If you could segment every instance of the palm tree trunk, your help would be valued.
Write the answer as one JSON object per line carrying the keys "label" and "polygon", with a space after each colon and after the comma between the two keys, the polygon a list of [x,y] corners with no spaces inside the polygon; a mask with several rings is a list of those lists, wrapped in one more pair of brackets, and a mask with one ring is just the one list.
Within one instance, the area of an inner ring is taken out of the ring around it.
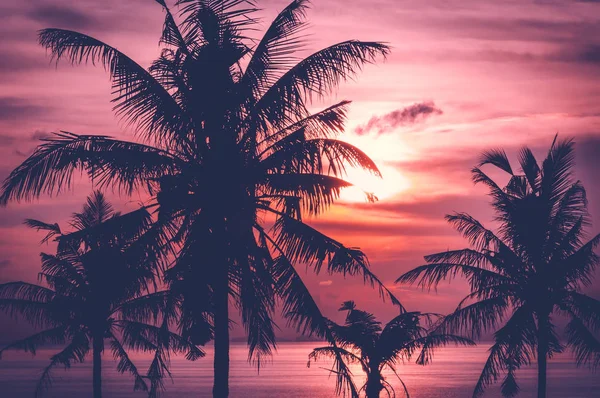
{"label": "palm tree trunk", "polygon": [[538,372],[538,398],[546,398],[547,384],[547,362],[548,342],[547,335],[548,315],[538,317],[538,345],[537,350]]}
{"label": "palm tree trunk", "polygon": [[541,348],[538,344],[538,398],[546,398],[546,394],[547,370],[547,363],[546,350]]}
{"label": "palm tree trunk", "polygon": [[229,373],[229,328],[228,305],[228,266],[223,266],[224,271],[219,276],[219,288],[215,292],[214,335],[214,375],[213,398],[227,398],[229,393],[228,379]]}
{"label": "palm tree trunk", "polygon": [[101,357],[104,347],[103,337],[94,337],[93,340],[93,398],[102,398],[102,387],[101,383],[102,375],[102,366]]}
{"label": "palm tree trunk", "polygon": [[384,388],[381,382],[381,374],[377,371],[372,370],[367,377],[367,381],[365,389],[366,398],[379,398],[381,390]]}

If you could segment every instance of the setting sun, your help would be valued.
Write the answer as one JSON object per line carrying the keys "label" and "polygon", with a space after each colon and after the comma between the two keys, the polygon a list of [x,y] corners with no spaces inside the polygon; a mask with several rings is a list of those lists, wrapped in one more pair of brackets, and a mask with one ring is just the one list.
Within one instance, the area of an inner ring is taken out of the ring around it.
{"label": "setting sun", "polygon": [[379,166],[383,177],[379,177],[360,169],[347,169],[347,180],[354,185],[341,191],[340,200],[347,202],[365,202],[367,199],[366,194],[372,194],[376,196],[379,202],[393,197],[409,189],[411,186],[410,180],[403,176],[401,172],[394,168],[385,166]]}

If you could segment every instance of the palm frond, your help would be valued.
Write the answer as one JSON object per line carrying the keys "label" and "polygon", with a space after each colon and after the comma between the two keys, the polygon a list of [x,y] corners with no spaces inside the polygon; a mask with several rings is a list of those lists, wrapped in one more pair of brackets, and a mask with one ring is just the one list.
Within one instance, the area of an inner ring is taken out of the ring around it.
{"label": "palm frond", "polygon": [[336,177],[318,174],[268,174],[265,178],[263,188],[266,195],[270,195],[284,199],[293,195],[300,199],[300,205],[307,211],[312,214],[319,214],[334,203],[339,196],[342,189],[353,185],[352,184]]}
{"label": "palm frond", "polygon": [[351,78],[366,63],[372,63],[378,55],[385,56],[389,53],[389,47],[384,44],[376,42],[365,42],[350,40],[330,46],[315,53],[301,61],[280,77],[265,93],[256,104],[253,114],[249,117],[267,121],[278,129],[309,116],[305,106],[314,96],[321,97],[337,87],[341,81]]}
{"label": "palm frond", "polygon": [[181,25],[184,36],[187,43],[199,43],[205,45],[217,45],[222,44],[221,39],[225,38],[227,44],[240,45],[245,38],[242,34],[244,29],[249,28],[259,22],[251,15],[258,10],[252,1],[246,0],[178,0],[176,4],[180,7],[180,15],[184,18]]}
{"label": "palm frond", "polygon": [[47,235],[43,238],[41,242],[42,244],[48,242],[51,238],[56,236],[60,236],[62,232],[58,223],[50,224],[40,221],[32,219],[26,219],[24,222],[25,225],[38,231],[42,230],[44,231],[48,231]]}
{"label": "palm frond", "polygon": [[117,369],[118,372],[121,373],[129,372],[134,378],[134,391],[148,391],[148,388],[143,378],[140,374],[137,368],[130,358],[125,349],[120,342],[116,336],[112,335],[111,336],[110,344],[114,359],[118,360]]}
{"label": "palm frond", "polygon": [[[333,347],[337,347],[336,339],[329,327],[327,319],[323,316],[319,308],[302,279],[290,261],[286,256],[284,251],[275,240],[270,237],[262,227],[256,224],[255,228],[261,238],[271,244],[279,255],[274,260],[272,267],[273,278],[275,282],[276,293],[283,300],[283,316],[289,320],[289,325],[294,327],[304,335],[316,335],[323,338]],[[351,373],[345,364],[340,353],[336,353],[335,369],[331,371],[336,374],[336,393],[349,393],[352,398],[358,398],[358,392],[352,380]]]}
{"label": "palm frond", "polygon": [[282,248],[266,232],[260,225],[256,225],[255,229],[261,238],[271,244],[279,255],[273,259],[272,268],[272,276],[275,283],[275,292],[280,297],[283,302],[283,306],[282,311],[284,316],[288,321],[290,326],[295,327],[297,331],[304,335],[316,335],[323,338],[328,332],[328,329],[325,320],[311,294],[290,260],[286,257]]}
{"label": "palm frond", "polygon": [[364,282],[378,288],[379,293],[382,298],[388,297],[392,303],[398,306],[403,310],[401,303],[387,287],[371,272],[368,260],[362,251],[356,248],[347,248],[339,242],[325,235],[301,221],[296,220],[280,212],[273,229],[275,240],[285,254],[291,261],[304,263],[314,268],[318,274],[325,263],[329,273],[340,273],[344,275],[362,275]]}
{"label": "palm frond", "polygon": [[106,199],[102,192],[96,189],[87,199],[86,203],[85,203],[81,212],[75,212],[72,216],[71,226],[80,231],[92,228],[106,221],[115,215],[115,212],[112,206]]}
{"label": "palm frond", "polygon": [[327,370],[331,373],[335,374],[337,378],[336,383],[336,395],[342,393],[345,397],[347,391],[351,398],[359,398],[359,393],[352,379],[352,374],[350,370],[347,366],[344,360],[349,360],[353,362],[359,359],[359,363],[363,362],[353,354],[348,351],[333,345],[329,347],[322,347],[314,349],[309,355],[309,360],[306,366],[310,367],[311,359],[316,362],[319,358],[323,356],[334,359],[333,368]]}
{"label": "palm frond", "polygon": [[169,307],[167,304],[169,298],[170,291],[160,291],[136,297],[119,304],[113,308],[113,312],[119,314],[123,319],[140,322],[147,321],[157,322],[159,320],[159,316],[169,311],[168,317],[175,317],[174,309]]}
{"label": "palm frond", "polygon": [[511,175],[514,175],[513,171],[505,151],[501,149],[492,149],[483,153],[479,161],[478,167],[488,164],[494,165],[501,170]]}
{"label": "palm frond", "polygon": [[356,147],[346,142],[328,138],[314,138],[316,139],[300,140],[292,144],[279,141],[274,145],[275,149],[268,157],[263,160],[263,165],[268,170],[273,172],[290,169],[297,172],[325,174],[341,177],[345,175],[347,166],[363,169],[381,178],[381,173],[374,162],[362,151]]}
{"label": "palm frond", "polygon": [[530,364],[533,354],[533,347],[537,344],[536,331],[536,326],[533,314],[529,308],[523,306],[516,309],[510,318],[503,327],[494,333],[495,343],[490,349],[490,354],[474,390],[473,397],[479,397],[483,394],[486,387],[492,383],[497,381],[501,372],[507,370],[507,376],[504,381],[502,390],[503,396],[512,397],[518,392],[518,386],[516,382],[515,373],[521,366]]}
{"label": "palm frond", "polygon": [[570,291],[566,293],[564,298],[560,304],[561,309],[575,316],[583,322],[585,326],[596,332],[600,330],[600,301],[585,294],[574,291]]}
{"label": "palm frond", "polygon": [[46,303],[50,302],[55,295],[55,292],[45,287],[25,282],[8,282],[6,283],[0,284],[0,299],[9,299],[28,300]]}
{"label": "palm frond", "polygon": [[[325,138],[330,138],[334,137],[343,131],[347,115],[347,112],[350,101],[344,100],[321,111],[312,114],[292,124],[274,132],[270,132],[258,145],[263,145],[270,144],[274,146],[288,136],[301,131],[306,139]],[[268,152],[271,147],[267,147],[264,152]]]}
{"label": "palm frond", "polygon": [[72,362],[82,362],[89,351],[89,341],[85,335],[81,333],[79,333],[74,336],[66,348],[51,357],[50,363],[44,370],[36,386],[35,393],[35,397],[40,397],[45,389],[51,386],[52,380],[51,370],[58,365],[63,365],[65,369],[70,368]]}
{"label": "palm frond", "polygon": [[462,336],[450,334],[436,334],[434,333],[417,339],[414,341],[416,345],[421,347],[421,351],[415,362],[417,365],[425,365],[430,364],[433,358],[434,348],[443,347],[452,344],[456,346],[472,346],[476,345],[474,341],[468,338]]}
{"label": "palm frond", "polygon": [[6,350],[21,350],[32,353],[35,356],[37,349],[40,345],[51,344],[59,344],[64,343],[67,337],[67,332],[66,327],[62,325],[36,333],[23,339],[18,340],[7,345],[0,350],[0,357]]}
{"label": "palm frond", "polygon": [[403,392],[404,392],[406,398],[410,398],[410,397],[407,386],[406,385],[403,380],[402,380],[394,367],[390,365],[388,365],[388,366],[396,376],[403,388]]}
{"label": "palm frond", "polygon": [[35,327],[46,327],[56,325],[52,317],[54,308],[51,303],[22,299],[13,299],[7,298],[5,299],[0,299],[0,310],[17,321],[23,319]]}
{"label": "palm frond", "polygon": [[[510,215],[510,211],[512,208],[513,200],[515,196],[512,191],[500,188],[494,180],[477,167],[471,170],[472,176],[472,181],[476,184],[483,184],[489,189],[489,195],[493,198],[492,205],[496,211],[497,219]],[[517,197],[521,197],[522,192],[515,192],[518,193]]]}
{"label": "palm frond", "polygon": [[248,88],[254,98],[259,98],[269,87],[275,83],[282,73],[293,66],[296,60],[293,54],[303,48],[303,40],[298,35],[305,27],[305,17],[308,6],[308,0],[294,0],[280,12],[271,24],[254,50],[241,82],[243,86]]}
{"label": "palm frond", "polygon": [[459,306],[453,313],[446,316],[438,327],[439,331],[449,331],[454,332],[467,333],[474,338],[478,338],[484,332],[495,329],[504,317],[509,307],[508,299],[502,295],[492,295],[491,297],[476,302],[463,307]]}
{"label": "palm frond", "polygon": [[568,340],[568,344],[572,347],[575,356],[576,362],[578,366],[587,365],[594,370],[600,366],[600,341],[585,325],[585,320],[573,315],[566,327],[566,335]]}
{"label": "palm frond", "polygon": [[600,262],[600,257],[595,251],[596,247],[600,244],[600,233],[591,239],[566,258],[559,261],[556,259],[553,261],[558,262],[560,275],[564,277],[564,281],[568,283],[572,287],[577,287],[577,285],[582,284],[588,286],[592,283],[593,273]]}
{"label": "palm frond", "polygon": [[485,252],[489,251],[497,253],[499,258],[503,260],[502,262],[493,262],[494,266],[501,269],[506,273],[513,275],[518,274],[519,270],[525,269],[526,267],[521,258],[501,239],[496,234],[490,230],[485,228],[481,223],[466,213],[453,213],[445,216],[445,219],[458,231],[466,238],[476,251]]}
{"label": "palm frond", "polygon": [[445,280],[449,281],[459,275],[467,279],[470,285],[472,290],[479,290],[491,285],[506,284],[512,282],[509,278],[491,270],[479,266],[475,263],[474,265],[456,263],[436,262],[436,263],[421,265],[407,272],[399,277],[395,282],[412,284],[417,283],[417,285],[423,289],[436,290],[439,283]]}
{"label": "palm frond", "polygon": [[68,295],[72,290],[85,288],[85,271],[80,258],[79,253],[69,250],[64,249],[57,255],[51,255],[44,253],[40,254],[42,265],[42,271],[39,275],[41,279],[45,279],[51,287],[60,292],[61,295]]}
{"label": "palm frond", "polygon": [[187,360],[196,360],[205,356],[205,352],[186,339],[168,329],[164,323],[160,326],[156,326],[134,321],[124,320],[120,320],[119,323],[122,328],[123,335],[122,340],[125,345],[133,349],[139,349],[146,350],[153,346],[148,344],[149,341],[155,346],[161,341],[165,350],[169,350],[177,354],[186,354]]}
{"label": "palm frond", "polygon": [[540,187],[540,194],[547,198],[552,203],[564,195],[565,192],[572,183],[571,179],[575,160],[574,149],[574,141],[571,139],[554,142],[546,158],[542,164]]}
{"label": "palm frond", "polygon": [[44,29],[39,32],[39,41],[41,45],[51,52],[52,58],[58,62],[65,57],[71,64],[91,63],[95,64],[100,62],[109,73],[113,82],[114,110],[126,123],[135,125],[139,132],[144,133],[146,137],[169,146],[171,140],[185,141],[178,135],[184,133],[189,122],[181,108],[171,95],[152,77],[150,73],[131,59],[116,49],[92,37],[77,32],[60,29]]}
{"label": "palm frond", "polygon": [[23,282],[8,282],[10,283],[0,284],[0,310],[10,316],[16,319],[23,318],[28,322],[37,327],[50,326],[54,326],[52,315],[52,301],[56,294],[55,292],[47,288],[40,286]]}
{"label": "palm frond", "polygon": [[351,364],[355,363],[360,364],[364,367],[367,367],[365,363],[361,358],[349,351],[339,347],[335,347],[328,346],[322,347],[314,348],[309,355],[309,359],[308,364],[310,368],[311,361],[317,362],[319,360],[323,358],[327,358],[335,360],[338,355],[342,357],[346,361]]}
{"label": "palm frond", "polygon": [[521,169],[522,170],[533,193],[537,193],[539,189],[540,168],[532,152],[529,148],[524,148],[519,151],[519,161]]}
{"label": "palm frond", "polygon": [[10,200],[30,200],[38,197],[43,193],[50,195],[57,194],[71,188],[75,170],[85,171],[100,186],[113,185],[129,194],[138,188],[147,186],[149,182],[164,174],[176,169],[177,160],[166,152],[149,146],[117,140],[104,136],[86,136],[64,132],[56,134],[37,147],[33,154],[28,158],[4,180],[0,197],[0,204],[5,205]]}
{"label": "palm frond", "polygon": [[266,247],[257,247],[254,243],[254,235],[247,240],[251,242],[245,250],[251,253],[239,253],[245,257],[237,261],[240,268],[239,296],[238,300],[242,317],[242,322],[247,333],[249,350],[248,358],[250,362],[256,365],[258,370],[276,347],[275,331],[276,325],[272,318],[275,307],[275,280],[272,276],[272,272],[269,268],[273,261]]}
{"label": "palm frond", "polygon": [[545,254],[549,257],[560,256],[557,258],[564,258],[581,245],[582,228],[589,225],[590,219],[587,209],[587,197],[585,189],[580,182],[576,182],[567,189],[554,208],[550,217],[547,240],[545,246]]}
{"label": "palm frond", "polygon": [[186,54],[189,53],[187,44],[174,18],[174,17],[166,3],[165,0],[154,0],[159,4],[160,4],[165,12],[165,18],[163,26],[163,30],[161,35],[160,42],[169,45],[176,47],[180,51]]}

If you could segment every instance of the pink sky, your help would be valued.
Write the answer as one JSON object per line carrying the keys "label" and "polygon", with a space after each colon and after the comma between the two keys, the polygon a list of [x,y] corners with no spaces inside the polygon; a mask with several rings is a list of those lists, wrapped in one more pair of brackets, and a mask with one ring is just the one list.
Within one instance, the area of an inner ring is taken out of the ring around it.
{"label": "pink sky", "polygon": [[[366,68],[356,81],[345,84],[320,107],[342,99],[353,100],[346,133],[342,138],[361,147],[378,163],[385,177],[377,182],[358,173],[349,178],[380,196],[378,204],[367,204],[350,191],[344,195],[345,200],[313,224],[350,246],[359,246],[369,255],[373,269],[410,309],[449,312],[468,290],[459,281],[441,287],[436,295],[392,283],[402,272],[421,264],[423,255],[450,248],[461,248],[467,245],[443,220],[444,213],[466,210],[485,223],[491,218],[483,188],[471,185],[469,171],[482,150],[501,146],[513,157],[520,145],[529,145],[541,158],[556,133],[577,138],[578,176],[587,188],[596,231],[600,230],[600,90],[600,2],[562,0],[485,2],[473,0],[449,1],[329,0],[315,2],[309,16],[312,27],[309,46],[313,50],[346,39],[387,41],[394,49],[386,61]],[[47,27],[71,28],[92,35],[116,47],[146,67],[157,54],[163,14],[154,0],[107,1],[32,0],[27,2],[2,2],[0,8],[0,178],[4,179],[35,147],[37,139],[53,131],[64,130],[85,134],[106,134],[134,140],[133,134],[118,122],[111,112],[109,78],[102,68],[61,65],[56,69],[36,40],[36,30]],[[11,204],[0,211],[0,281],[19,280],[34,281],[39,267],[39,251],[53,248],[38,246],[40,236],[20,225],[24,217],[63,222],[81,203],[92,187],[84,181],[72,192],[33,203]],[[362,286],[361,280],[310,274],[305,277],[325,313],[333,317],[340,302],[351,298],[386,319],[396,311],[389,303],[383,305],[375,292]],[[260,1],[266,23],[288,3],[279,0]],[[123,209],[135,209],[138,198],[114,198]]]}

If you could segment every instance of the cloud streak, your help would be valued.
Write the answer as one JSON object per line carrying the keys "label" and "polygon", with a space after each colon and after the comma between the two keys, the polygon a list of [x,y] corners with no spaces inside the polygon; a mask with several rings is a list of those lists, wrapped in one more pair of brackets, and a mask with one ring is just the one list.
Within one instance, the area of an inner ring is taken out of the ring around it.
{"label": "cloud streak", "polygon": [[33,9],[26,13],[27,16],[33,20],[49,27],[68,27],[74,29],[85,29],[93,26],[95,22],[94,19],[70,6],[60,6],[48,4]]}
{"label": "cloud streak", "polygon": [[437,108],[433,101],[425,101],[427,102],[416,103],[407,107],[390,112],[380,116],[373,116],[367,123],[356,128],[355,132],[360,135],[366,135],[374,132],[378,135],[388,133],[399,127],[414,124],[424,120],[429,117],[435,115],[440,115],[443,113],[441,109]]}
{"label": "cloud streak", "polygon": [[40,106],[31,100],[17,97],[0,97],[0,121],[6,120],[17,121],[25,118],[39,116],[48,111],[47,107]]}

